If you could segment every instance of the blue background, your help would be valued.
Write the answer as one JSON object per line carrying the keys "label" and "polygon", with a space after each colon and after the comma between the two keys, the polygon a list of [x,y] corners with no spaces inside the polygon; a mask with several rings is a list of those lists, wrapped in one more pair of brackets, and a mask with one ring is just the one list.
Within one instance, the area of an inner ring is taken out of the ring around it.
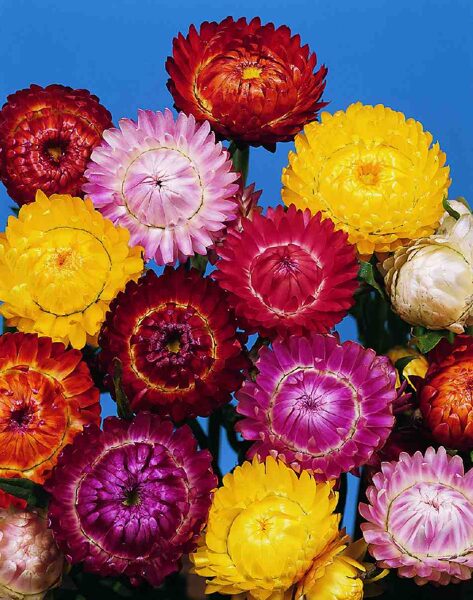
{"label": "blue background", "polygon": [[[345,109],[351,102],[382,103],[421,121],[446,153],[453,181],[450,198],[459,195],[473,198],[473,45],[472,40],[473,4],[470,0],[242,0],[236,2],[195,0],[74,0],[0,0],[0,104],[11,93],[32,84],[62,83],[77,88],[86,88],[98,95],[105,106],[112,112],[115,122],[122,116],[135,117],[138,108],[161,110],[173,104],[166,87],[165,59],[171,51],[172,38],[180,31],[186,32],[191,23],[199,24],[202,20],[220,20],[226,16],[261,16],[262,20],[287,25],[317,52],[319,63],[325,63],[329,69],[325,99],[330,101],[329,110]],[[254,181],[263,192],[264,206],[280,202],[280,177],[291,144],[279,144],[275,156],[261,149],[252,150],[249,182]],[[11,203],[0,183],[0,229],[4,227]],[[356,338],[355,327],[349,319],[339,328],[343,338]],[[233,455],[225,447],[222,467],[227,471],[235,464]],[[110,400],[104,399],[105,415],[114,410]],[[346,524],[354,518],[351,512]]]}

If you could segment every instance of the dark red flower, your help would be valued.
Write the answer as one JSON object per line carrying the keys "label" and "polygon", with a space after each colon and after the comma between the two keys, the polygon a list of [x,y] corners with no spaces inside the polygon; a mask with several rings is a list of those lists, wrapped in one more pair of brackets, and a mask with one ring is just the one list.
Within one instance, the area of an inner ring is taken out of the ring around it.
{"label": "dark red flower", "polygon": [[321,221],[320,213],[313,217],[309,211],[298,210],[292,205],[286,212],[282,206],[268,209],[266,217],[254,213],[252,221],[243,218],[242,231],[230,230],[222,247],[217,249],[220,256],[214,276],[223,288],[230,292],[229,299],[244,327],[270,337],[292,333],[298,335],[308,331],[323,333],[328,331],[345,316],[353,301],[353,296],[356,289],[358,268],[354,247],[348,243],[346,234],[340,231],[334,231],[333,223],[328,219]]}
{"label": "dark red flower", "polygon": [[81,196],[81,187],[85,183],[84,172],[92,151],[100,142],[103,130],[112,127],[111,115],[99,102],[98,98],[85,90],[76,90],[60,85],[50,85],[45,88],[32,84],[30,88],[21,90],[9,96],[0,113],[0,175],[11,198],[20,205],[33,202],[38,188],[47,194],[70,194],[74,196]]}
{"label": "dark red flower", "polygon": [[452,345],[447,339],[443,339],[429,355],[429,367],[424,379],[418,379],[418,395],[422,414],[426,425],[430,430],[436,442],[445,446],[459,450],[473,450],[473,338],[466,335],[458,335]]}
{"label": "dark red flower", "polygon": [[112,303],[99,338],[101,348],[100,359],[104,369],[111,377],[116,357],[121,361],[123,374],[122,385],[134,411],[146,409],[171,416],[176,421],[197,415],[206,416],[218,407],[229,401],[233,392],[240,387],[243,377],[241,370],[247,364],[242,352],[242,346],[238,338],[233,314],[229,309],[225,293],[210,278],[202,278],[198,272],[181,267],[176,270],[168,267],[159,278],[151,269],[137,282],[130,282]]}
{"label": "dark red flower", "polygon": [[168,87],[179,110],[192,114],[199,120],[208,120],[214,130],[224,137],[257,145],[290,140],[309,122],[315,119],[318,112],[326,103],[320,101],[324,89],[327,70],[324,65],[314,73],[317,61],[315,53],[311,53],[307,45],[302,46],[299,35],[292,36],[288,26],[276,27],[271,23],[262,26],[260,18],[253,18],[248,24],[244,17],[237,20],[229,17],[220,23],[204,21],[199,31],[192,25],[186,38],[180,33],[173,43],[173,56],[168,58],[166,67],[170,76]]}

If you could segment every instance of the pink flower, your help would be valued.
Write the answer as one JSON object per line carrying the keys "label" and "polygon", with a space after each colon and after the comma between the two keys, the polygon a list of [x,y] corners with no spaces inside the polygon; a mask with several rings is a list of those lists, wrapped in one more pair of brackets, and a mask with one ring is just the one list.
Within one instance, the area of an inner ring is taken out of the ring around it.
{"label": "pink flower", "polygon": [[55,543],[51,532],[47,527],[47,521],[45,515],[40,511],[27,511],[11,507],[10,509],[0,509],[0,598],[18,600],[42,600],[50,589],[58,586],[61,580],[64,564],[64,557],[59,551]]}
{"label": "pink flower", "polygon": [[430,446],[423,455],[419,450],[412,456],[401,452],[398,461],[382,463],[380,472],[372,478],[373,485],[367,489],[368,504],[360,504],[360,513],[368,522],[361,525],[371,555],[377,560],[380,567],[398,569],[398,576],[414,578],[419,585],[430,581],[444,585],[471,578],[473,566],[473,469],[465,475],[463,461],[459,456],[448,456],[444,447],[440,447],[437,451]]}
{"label": "pink flower", "polygon": [[366,463],[375,451],[383,445],[393,426],[392,404],[396,396],[396,373],[387,357],[377,356],[374,351],[353,342],[339,344],[335,336],[313,334],[307,337],[292,336],[288,339],[274,341],[272,349],[262,348],[256,366],[259,372],[255,382],[247,381],[237,394],[238,404],[237,411],[246,417],[236,425],[245,439],[255,441],[248,455],[264,457],[271,455],[282,459],[296,470],[310,470],[321,479],[330,479]]}
{"label": "pink flower", "polygon": [[154,259],[159,265],[172,264],[195,254],[205,255],[208,249],[224,232],[225,223],[235,218],[239,209],[233,197],[239,188],[235,183],[238,175],[234,172],[227,151],[217,142],[207,122],[197,125],[193,116],[188,117],[181,112],[175,121],[171,111],[158,112],[139,110],[137,122],[122,118],[118,128],[104,131],[104,142],[93,152],[86,173],[89,182],[83,188],[99,210],[116,224],[130,229],[131,245],[143,245],[147,259]]}

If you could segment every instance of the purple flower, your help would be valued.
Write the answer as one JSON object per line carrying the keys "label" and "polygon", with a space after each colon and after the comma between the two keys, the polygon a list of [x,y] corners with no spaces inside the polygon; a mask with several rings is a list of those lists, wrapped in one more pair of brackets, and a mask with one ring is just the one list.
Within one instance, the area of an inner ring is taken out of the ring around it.
{"label": "purple flower", "polygon": [[336,336],[313,334],[307,337],[292,336],[286,340],[276,340],[271,350],[263,347],[256,365],[259,372],[255,382],[247,381],[238,394],[238,412],[246,417],[236,425],[245,439],[255,441],[248,456],[257,454],[261,457],[272,455],[282,459],[296,470],[308,469],[321,479],[334,478],[367,462],[372,454],[383,445],[393,426],[392,404],[397,395],[395,387],[396,373],[387,357],[379,356],[373,351],[353,342],[339,343]]}
{"label": "purple flower", "polygon": [[83,562],[87,571],[95,572],[104,576],[127,575],[134,584],[146,579],[151,585],[158,586],[165,576],[178,569],[178,562],[182,555],[194,550],[197,538],[206,520],[211,501],[211,493],[217,482],[211,468],[211,455],[206,451],[198,451],[196,441],[187,425],[175,430],[171,422],[147,413],[140,413],[131,423],[114,417],[105,419],[102,432],[97,426],[87,427],[63,452],[47,486],[53,496],[49,510],[50,524],[58,544],[72,563]]}

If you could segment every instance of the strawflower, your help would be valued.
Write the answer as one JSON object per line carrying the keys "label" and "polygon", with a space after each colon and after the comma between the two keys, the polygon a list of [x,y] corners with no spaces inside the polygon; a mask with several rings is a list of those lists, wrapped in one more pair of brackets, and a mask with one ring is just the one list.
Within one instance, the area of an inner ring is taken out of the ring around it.
{"label": "strawflower", "polygon": [[113,378],[116,358],[120,360],[122,368],[122,386],[135,411],[144,409],[172,416],[177,421],[197,415],[207,416],[217,408],[230,401],[232,392],[239,388],[243,380],[242,369],[248,365],[242,353],[242,345],[236,330],[235,320],[224,293],[213,280],[203,277],[195,270],[187,271],[183,266],[176,270],[169,268],[159,278],[151,269],[137,282],[130,282],[112,303],[99,339],[101,349],[100,360],[104,370]]}
{"label": "strawflower", "polygon": [[46,515],[41,511],[16,509],[12,508],[8,510],[0,509],[0,597],[4,600],[42,600],[47,596],[48,591],[60,585],[65,562],[55,543],[51,532],[47,527]]}
{"label": "strawflower", "polygon": [[473,564],[473,470],[465,474],[462,459],[458,456],[449,456],[443,446],[436,450],[431,447],[424,454],[417,452],[412,456],[402,452],[398,461],[382,463],[380,472],[372,478],[373,485],[367,489],[368,504],[361,503],[358,510],[368,522],[361,525],[364,537],[369,546],[369,551],[382,568],[397,568],[398,576],[412,578],[421,585],[430,581],[443,585],[471,579]]}
{"label": "strawflower", "polygon": [[386,288],[394,311],[407,323],[435,330],[447,329],[455,333],[463,333],[466,326],[473,324],[473,215],[467,214],[460,217],[445,235],[434,235],[411,242],[408,246],[400,248],[389,258],[384,261],[382,267]]}
{"label": "strawflower", "polygon": [[199,120],[208,120],[214,130],[224,137],[253,144],[274,144],[279,141],[291,140],[305,124],[315,119],[319,110],[327,104],[321,101],[327,70],[324,65],[314,73],[317,61],[315,53],[311,53],[307,45],[302,46],[299,35],[292,36],[288,26],[276,27],[271,23],[263,25],[258,17],[248,23],[244,17],[236,21],[229,17],[219,23],[205,21],[198,32],[193,24],[185,38],[181,33],[173,42],[173,56],[168,58],[166,67],[170,76],[168,86],[178,109],[193,115]]}
{"label": "strawflower", "polygon": [[314,216],[307,210],[301,211],[292,206],[285,212],[281,205],[274,209],[269,207],[266,217],[256,213],[251,220],[243,219],[241,231],[230,230],[224,243],[218,250],[221,259],[217,264],[217,270],[213,275],[222,287],[229,292],[229,301],[234,306],[237,316],[246,329],[258,332],[265,336],[273,337],[277,334],[300,333],[310,331],[327,332],[344,317],[353,303],[353,296],[358,284],[356,278],[358,270],[354,247],[347,243],[345,233],[334,231],[333,224],[328,220],[321,221],[320,214]]}
{"label": "strawflower", "polygon": [[[30,334],[17,333],[0,335],[0,478],[11,477],[25,477],[42,484],[55,464],[62,449],[89,423],[100,424],[99,390],[94,387],[87,365],[81,360],[82,356],[78,350],[67,350],[62,343],[53,343],[51,339]],[[1,495],[0,502],[5,506],[23,504],[5,495]]]}
{"label": "strawflower", "polygon": [[64,194],[79,195],[84,181],[84,173],[93,148],[99,144],[104,130],[112,126],[111,114],[99,103],[98,98],[85,90],[77,90],[60,85],[50,85],[45,88],[31,84],[30,88],[21,90],[9,96],[0,113],[0,177],[5,185],[10,196],[20,205],[34,201],[36,192],[39,188],[49,195],[54,194]]}
{"label": "strawflower", "polygon": [[335,336],[315,335],[306,337],[293,336],[273,343],[272,349],[262,348],[256,365],[258,372],[255,381],[246,381],[237,396],[238,402],[237,411],[246,417],[236,425],[245,439],[255,442],[250,449],[249,456],[278,456],[296,470],[306,469],[313,471],[317,479],[330,479],[366,463],[374,452],[383,445],[393,426],[392,404],[396,398],[395,382],[396,374],[387,357],[377,356],[374,351],[351,341],[340,344]]}
{"label": "strawflower", "polygon": [[88,182],[83,188],[99,210],[116,224],[127,228],[130,232],[132,245],[143,245],[146,259],[153,259],[160,265],[184,261],[195,254],[205,255],[209,247],[223,235],[226,221],[234,219],[238,209],[233,195],[239,190],[235,182],[238,176],[233,170],[228,153],[215,139],[208,123],[196,124],[194,117],[180,113],[176,120],[168,109],[164,113],[140,110],[137,122],[130,119],[121,119],[118,129],[104,131],[104,141],[93,153],[86,174]]}
{"label": "strawflower", "polygon": [[224,477],[222,487],[215,493],[207,525],[197,551],[190,556],[197,574],[207,578],[206,593],[238,594],[245,593],[250,600],[281,600],[292,585],[299,581],[311,566],[316,557],[322,555],[338,536],[339,515],[334,514],[338,495],[333,491],[333,482],[317,483],[309,473],[304,470],[299,476],[283,463],[270,457],[263,463],[257,461],[247,462]]}
{"label": "strawflower", "polygon": [[451,448],[467,451],[473,449],[473,398],[472,393],[473,371],[473,338],[465,335],[456,336],[453,345],[444,338],[429,355],[429,367],[424,380],[418,382],[418,392],[419,402],[425,425],[431,430],[433,437],[436,442]]}
{"label": "strawflower", "polygon": [[382,105],[368,106],[358,103],[334,114],[322,113],[321,122],[310,123],[295,139],[296,151],[289,154],[289,165],[283,172],[283,200],[288,205],[293,203],[300,208],[308,208],[313,212],[322,211],[323,216],[331,219],[336,227],[348,233],[350,242],[356,244],[361,255],[370,255],[374,252],[389,252],[411,240],[426,236],[434,232],[443,213],[442,203],[450,184],[448,167],[444,167],[445,155],[436,143],[432,146],[432,135],[424,131],[420,123]]}
{"label": "strawflower", "polygon": [[182,555],[193,551],[199,534],[206,520],[211,501],[211,493],[217,482],[211,470],[211,455],[206,451],[198,451],[196,441],[187,426],[174,430],[172,424],[148,413],[140,413],[131,423],[114,417],[105,418],[102,432],[97,426],[88,426],[64,451],[46,487],[52,495],[49,507],[50,524],[57,542],[71,563],[83,562],[85,570],[105,576],[126,575],[135,585],[146,579],[153,586],[159,586],[166,575],[179,569],[178,562]]}
{"label": "strawflower", "polygon": [[7,319],[7,323],[23,332],[35,332],[80,349],[88,342],[94,343],[112,298],[123,288],[128,280],[137,278],[143,269],[140,247],[128,248],[129,234],[127,230],[115,226],[94,209],[91,202],[65,195],[54,195],[49,198],[38,190],[35,202],[22,207],[17,218],[10,216],[5,234],[0,236],[0,299],[3,303],[0,314]]}

